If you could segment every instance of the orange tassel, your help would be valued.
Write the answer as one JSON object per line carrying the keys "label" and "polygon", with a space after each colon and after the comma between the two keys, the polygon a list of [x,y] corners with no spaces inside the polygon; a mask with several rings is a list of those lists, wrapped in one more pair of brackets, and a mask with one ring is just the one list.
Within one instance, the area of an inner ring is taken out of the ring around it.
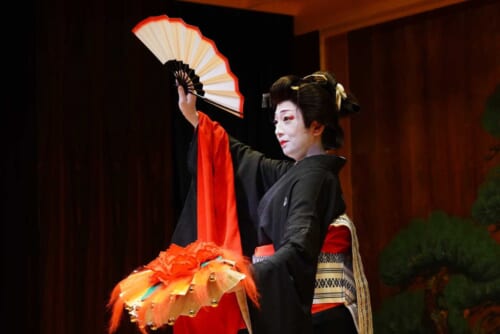
{"label": "orange tassel", "polygon": [[232,251],[223,249],[210,242],[195,241],[184,248],[173,244],[147,265],[135,271],[116,285],[111,294],[107,307],[112,307],[112,314],[109,327],[109,334],[114,333],[118,327],[124,308],[135,308],[130,312],[130,317],[137,323],[138,327],[143,334],[147,334],[147,328],[155,329],[167,324],[171,326],[180,315],[195,317],[201,307],[210,306],[217,306],[220,299],[226,293],[236,292],[240,295],[243,290],[246,295],[255,305],[259,306],[257,289],[250,269],[251,263],[247,258]]}
{"label": "orange tassel", "polygon": [[108,333],[114,333],[117,329],[119,325],[122,315],[124,307],[124,302],[120,299],[119,298],[120,292],[120,288],[118,284],[112,291],[110,300],[107,306],[112,308],[112,313],[108,330]]}
{"label": "orange tassel", "polygon": [[171,296],[166,288],[164,288],[156,294],[152,301],[152,321],[157,328],[165,324],[168,324],[171,312],[172,305],[175,300],[175,296]]}
{"label": "orange tassel", "polygon": [[223,250],[223,254],[224,258],[233,259],[235,260],[235,270],[245,275],[246,277],[241,283],[243,286],[247,296],[252,302],[256,307],[259,307],[259,295],[253,276],[251,269],[251,261],[247,258],[242,255],[237,254],[232,251],[228,250]]}

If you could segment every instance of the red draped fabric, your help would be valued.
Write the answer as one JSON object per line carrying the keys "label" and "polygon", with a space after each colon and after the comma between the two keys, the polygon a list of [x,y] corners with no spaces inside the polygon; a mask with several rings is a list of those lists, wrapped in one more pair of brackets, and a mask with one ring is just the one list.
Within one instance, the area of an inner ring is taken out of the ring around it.
{"label": "red draped fabric", "polygon": [[[199,112],[198,137],[197,180],[197,218],[198,240],[215,242],[219,246],[240,253],[242,252],[238,225],[232,163],[229,148],[229,142],[228,135],[219,123],[213,121],[203,113]],[[202,308],[198,313],[195,318],[179,317],[174,327],[174,334],[193,334],[197,333],[210,334],[235,334],[244,324],[235,294],[231,293],[224,296],[216,308]]]}

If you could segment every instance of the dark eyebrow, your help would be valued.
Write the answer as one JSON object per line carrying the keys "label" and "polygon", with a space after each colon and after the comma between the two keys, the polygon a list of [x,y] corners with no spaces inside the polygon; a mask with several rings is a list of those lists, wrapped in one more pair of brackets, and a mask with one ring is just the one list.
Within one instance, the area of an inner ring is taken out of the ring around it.
{"label": "dark eyebrow", "polygon": [[280,113],[285,112],[291,112],[296,111],[296,109],[294,110],[295,109],[285,108],[283,109],[282,109],[279,111]]}

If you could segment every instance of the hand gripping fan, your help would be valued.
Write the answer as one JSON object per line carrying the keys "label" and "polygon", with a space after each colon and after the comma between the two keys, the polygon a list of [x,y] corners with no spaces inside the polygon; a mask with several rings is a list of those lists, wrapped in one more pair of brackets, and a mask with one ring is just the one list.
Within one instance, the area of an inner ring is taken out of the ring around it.
{"label": "hand gripping fan", "polygon": [[213,105],[243,119],[243,108],[244,98],[239,90],[237,77],[231,72],[228,61],[218,50],[214,42],[202,35],[198,27],[187,24],[180,18],[171,18],[166,15],[148,17],[137,24],[132,31],[155,56],[172,72],[178,83],[183,86],[185,90]]}

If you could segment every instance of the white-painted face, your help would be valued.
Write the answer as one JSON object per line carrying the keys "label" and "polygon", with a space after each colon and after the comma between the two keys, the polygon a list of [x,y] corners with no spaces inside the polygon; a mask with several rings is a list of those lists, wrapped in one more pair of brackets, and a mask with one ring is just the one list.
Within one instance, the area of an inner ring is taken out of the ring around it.
{"label": "white-painted face", "polygon": [[312,127],[308,128],[305,128],[303,117],[301,112],[297,105],[288,100],[280,103],[276,107],[274,120],[275,130],[275,134],[283,151],[286,156],[295,160],[298,161],[309,155],[317,153],[321,145],[321,136],[314,135]]}

